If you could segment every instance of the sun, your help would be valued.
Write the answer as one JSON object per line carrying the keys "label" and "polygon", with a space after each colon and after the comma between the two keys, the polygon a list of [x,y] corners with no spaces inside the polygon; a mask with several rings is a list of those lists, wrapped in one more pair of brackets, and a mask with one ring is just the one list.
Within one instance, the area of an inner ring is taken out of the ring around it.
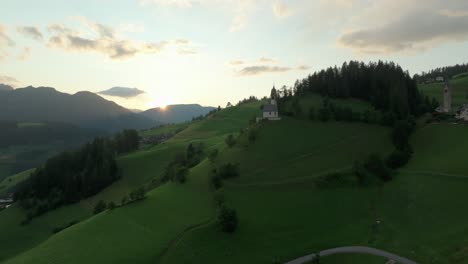
{"label": "sun", "polygon": [[150,100],[144,104],[145,108],[149,109],[158,108],[163,111],[167,110],[168,105],[171,104],[168,102],[170,101],[165,98],[160,98],[158,99]]}

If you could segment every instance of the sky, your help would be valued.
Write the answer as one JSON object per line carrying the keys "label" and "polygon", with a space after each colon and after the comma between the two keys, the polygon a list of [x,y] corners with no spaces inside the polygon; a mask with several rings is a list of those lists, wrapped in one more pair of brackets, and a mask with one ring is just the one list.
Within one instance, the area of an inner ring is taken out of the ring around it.
{"label": "sky", "polygon": [[339,65],[348,60],[374,61],[379,60],[394,61],[413,74],[441,66],[467,62],[468,46],[468,0],[207,0],[0,0],[0,82],[17,88],[32,85],[53,87],[62,92],[73,94],[79,91],[92,91],[127,108],[144,109],[171,104],[188,103],[216,106],[237,101],[251,95],[260,97],[268,94],[272,86],[293,85],[296,80],[329,66]]}

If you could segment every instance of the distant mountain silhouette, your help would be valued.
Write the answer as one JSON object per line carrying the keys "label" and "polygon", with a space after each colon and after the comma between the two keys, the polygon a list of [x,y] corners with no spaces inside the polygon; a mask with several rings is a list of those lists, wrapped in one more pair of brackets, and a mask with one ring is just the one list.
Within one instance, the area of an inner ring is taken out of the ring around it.
{"label": "distant mountain silhouette", "polygon": [[47,87],[41,87],[35,88],[30,86],[25,88],[20,88],[1,94],[0,99],[0,120],[6,120],[22,122],[61,122],[73,124],[83,127],[99,129],[107,131],[115,131],[128,128],[142,129],[151,127],[157,125],[157,123],[143,116],[136,114],[129,110],[90,92],[79,92],[73,95],[59,92],[53,88]]}
{"label": "distant mountain silhouette", "polygon": [[13,87],[10,86],[5,84],[0,84],[0,91],[9,91],[13,90]]}
{"label": "distant mountain silhouette", "polygon": [[204,107],[200,105],[196,104],[180,104],[178,105],[170,105],[164,108],[154,108],[145,111],[139,114],[146,117],[156,122],[165,123],[163,124],[172,123],[180,123],[192,120],[192,118],[197,117],[201,115],[205,115],[212,110],[216,108],[212,107]]}

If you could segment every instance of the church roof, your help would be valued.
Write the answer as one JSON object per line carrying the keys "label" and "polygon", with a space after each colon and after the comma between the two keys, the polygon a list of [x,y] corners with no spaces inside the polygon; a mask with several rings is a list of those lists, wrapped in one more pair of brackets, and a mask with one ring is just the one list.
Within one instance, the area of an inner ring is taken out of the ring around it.
{"label": "church roof", "polygon": [[271,104],[267,104],[269,105],[264,105],[263,108],[263,112],[278,112],[278,108],[277,105]]}

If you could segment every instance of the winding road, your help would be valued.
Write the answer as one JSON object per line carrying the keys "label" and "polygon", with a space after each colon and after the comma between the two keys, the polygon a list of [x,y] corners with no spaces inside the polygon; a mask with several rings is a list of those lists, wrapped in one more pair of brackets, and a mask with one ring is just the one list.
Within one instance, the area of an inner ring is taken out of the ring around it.
{"label": "winding road", "polygon": [[[351,246],[347,247],[342,247],[324,250],[319,252],[319,257],[323,257],[331,255],[340,254],[355,253],[366,254],[383,257],[401,264],[417,264],[417,263],[406,258],[396,255],[392,253],[377,249],[367,247],[359,246]],[[303,264],[311,261],[316,258],[316,254],[309,254],[311,255],[304,256],[286,263],[284,264]]]}

